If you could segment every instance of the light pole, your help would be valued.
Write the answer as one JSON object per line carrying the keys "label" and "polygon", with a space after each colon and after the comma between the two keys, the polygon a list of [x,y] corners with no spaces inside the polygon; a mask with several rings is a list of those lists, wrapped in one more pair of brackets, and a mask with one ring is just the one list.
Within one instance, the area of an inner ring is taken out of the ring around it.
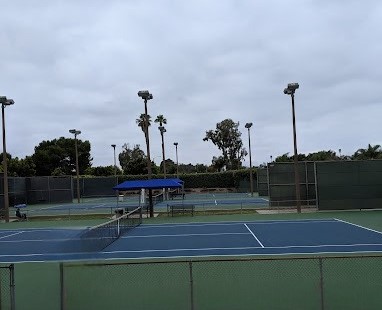
{"label": "light pole", "polygon": [[299,84],[297,83],[289,83],[285,89],[284,90],[284,94],[289,95],[291,96],[292,104],[292,113],[293,129],[294,151],[294,159],[295,181],[296,203],[296,208],[298,213],[301,213],[301,202],[299,178],[298,163],[297,141],[296,134],[296,130],[295,109],[294,98],[295,90],[299,88]]}
{"label": "light pole", "polygon": [[74,129],[72,129],[68,131],[72,134],[74,134],[75,140],[75,148],[76,164],[76,168],[77,186],[77,198],[79,204],[80,202],[80,190],[79,173],[79,169],[78,154],[77,137],[77,135],[81,134],[81,131]]}
{"label": "light pole", "polygon": [[251,195],[253,198],[253,180],[252,167],[251,150],[251,145],[250,132],[250,128],[251,128],[253,124],[251,123],[246,123],[244,127],[248,129],[249,149],[250,167],[250,179]]}
{"label": "light pole", "polygon": [[341,149],[339,149],[339,158],[341,161]]}
{"label": "light pole", "polygon": [[158,128],[161,134],[162,146],[163,169],[164,173],[164,178],[166,178],[166,164],[165,155],[164,138],[164,134],[166,131],[165,127],[163,126],[159,126]]}
{"label": "light pole", "polygon": [[178,162],[178,142],[174,142],[173,144],[175,145],[176,151],[176,170],[177,178],[179,178]]}
{"label": "light pole", "polygon": [[6,149],[6,144],[5,123],[5,119],[4,112],[6,106],[9,106],[14,104],[14,100],[10,99],[8,99],[4,96],[0,96],[0,100],[2,107],[2,127],[3,149],[3,183],[4,199],[4,203],[5,221],[9,223],[9,203],[8,182],[7,162]]}
{"label": "light pole", "polygon": [[272,155],[270,155],[270,161],[272,164],[273,159]]}
{"label": "light pole", "polygon": [[[147,101],[153,99],[153,96],[148,90],[138,91],[138,96],[142,98],[144,101],[145,111],[144,130],[146,142],[147,152],[147,163],[148,175],[148,179],[152,179],[152,172],[150,154],[149,136],[149,132],[148,127],[149,127],[148,120],[147,105]],[[153,217],[154,215],[152,196],[152,189],[149,189],[149,199],[150,217]]]}
{"label": "light pole", "polygon": [[115,150],[116,148],[116,144],[112,144],[111,147],[113,148],[114,154],[114,174],[115,178],[117,173],[115,172],[117,171],[116,164],[116,154]]}

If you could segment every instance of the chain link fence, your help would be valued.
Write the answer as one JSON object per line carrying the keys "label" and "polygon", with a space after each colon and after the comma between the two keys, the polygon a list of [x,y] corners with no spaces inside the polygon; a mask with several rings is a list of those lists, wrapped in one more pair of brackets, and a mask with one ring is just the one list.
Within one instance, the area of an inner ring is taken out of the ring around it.
{"label": "chain link fence", "polygon": [[61,309],[192,309],[321,309],[382,309],[382,256],[357,256],[352,257],[273,258],[261,259],[256,258],[216,260],[186,261],[106,263],[84,264],[61,264]]}
{"label": "chain link fence", "polygon": [[15,310],[15,295],[14,274],[14,264],[7,266],[0,266],[0,310]]}

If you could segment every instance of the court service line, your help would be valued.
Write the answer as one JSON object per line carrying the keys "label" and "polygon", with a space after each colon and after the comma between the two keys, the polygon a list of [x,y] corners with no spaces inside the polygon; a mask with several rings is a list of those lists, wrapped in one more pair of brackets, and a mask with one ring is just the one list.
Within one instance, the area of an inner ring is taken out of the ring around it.
{"label": "court service line", "polygon": [[264,247],[264,246],[256,236],[253,232],[247,225],[248,224],[244,224],[244,225],[252,235],[257,241],[260,245],[263,249]]}
{"label": "court service line", "polygon": [[160,237],[158,238],[165,237],[183,237],[202,236],[214,236],[233,235],[248,235],[248,233],[246,231],[245,233],[241,232],[234,232],[230,233],[203,233],[183,234],[163,234],[157,235],[159,234],[151,235],[127,235],[120,237],[123,239],[130,238],[134,239],[135,238],[155,238]]}
{"label": "court service line", "polygon": [[350,225],[355,226],[359,228],[360,228],[373,232],[380,234],[382,234],[382,232],[369,228],[359,225],[349,222],[339,219],[335,218],[333,218],[337,221]]}
{"label": "court service line", "polygon": [[8,238],[9,237],[23,233],[25,231],[20,231],[22,232],[17,232],[12,234],[1,237],[0,238],[1,239]]}
{"label": "court service line", "polygon": [[302,220],[255,220],[250,222],[246,221],[241,221],[219,222],[193,222],[185,223],[187,222],[172,224],[165,223],[159,224],[143,224],[136,228],[142,229],[153,228],[160,227],[158,228],[167,227],[190,227],[213,226],[229,226],[240,225],[245,223],[258,224],[292,224],[297,223],[295,224],[318,223],[331,223],[335,222],[335,219],[324,219],[320,220],[314,219],[306,219]]}

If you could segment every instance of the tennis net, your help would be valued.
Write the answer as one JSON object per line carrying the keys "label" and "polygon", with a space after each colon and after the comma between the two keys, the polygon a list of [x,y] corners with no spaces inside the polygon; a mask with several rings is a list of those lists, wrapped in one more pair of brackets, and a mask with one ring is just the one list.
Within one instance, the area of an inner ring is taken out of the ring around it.
{"label": "tennis net", "polygon": [[142,207],[139,207],[128,213],[122,215],[117,218],[96,226],[89,228],[83,232],[80,236],[81,242],[81,246],[83,251],[101,251],[116,240],[122,235],[126,233],[130,230],[138,226],[142,223]]}

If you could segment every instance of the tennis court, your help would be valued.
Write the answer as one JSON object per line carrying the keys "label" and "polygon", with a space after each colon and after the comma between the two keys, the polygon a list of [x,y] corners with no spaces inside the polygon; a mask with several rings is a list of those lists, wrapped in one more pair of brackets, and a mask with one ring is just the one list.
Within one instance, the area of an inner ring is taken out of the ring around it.
{"label": "tennis court", "polygon": [[310,254],[333,253],[353,253],[382,252],[382,232],[337,219],[306,219],[302,220],[235,221],[229,222],[217,222],[140,225],[130,230],[101,251],[83,251],[83,241],[79,237],[86,227],[71,228],[0,230],[0,262],[64,261],[110,259],[175,258],[188,257],[270,255]]}

